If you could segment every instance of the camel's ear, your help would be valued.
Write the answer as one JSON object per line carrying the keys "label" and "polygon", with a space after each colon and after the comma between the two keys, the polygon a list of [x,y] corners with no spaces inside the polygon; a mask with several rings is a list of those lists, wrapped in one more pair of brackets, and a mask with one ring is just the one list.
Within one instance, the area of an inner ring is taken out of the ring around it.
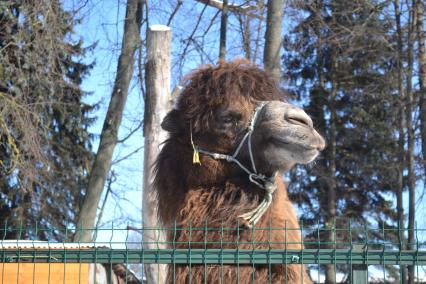
{"label": "camel's ear", "polygon": [[173,109],[166,115],[161,124],[161,126],[164,130],[169,132],[172,133],[180,133],[182,129],[181,123],[181,119],[178,110],[174,109]]}

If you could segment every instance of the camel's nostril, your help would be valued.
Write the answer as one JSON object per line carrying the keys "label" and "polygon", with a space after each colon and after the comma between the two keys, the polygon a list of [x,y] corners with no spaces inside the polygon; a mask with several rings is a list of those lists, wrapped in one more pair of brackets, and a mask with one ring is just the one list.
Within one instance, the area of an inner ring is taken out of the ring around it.
{"label": "camel's nostril", "polygon": [[320,151],[321,151],[325,148],[325,144],[321,144],[317,146],[317,150]]}
{"label": "camel's nostril", "polygon": [[289,116],[288,121],[294,124],[308,125],[308,121],[302,118],[298,117],[290,117]]}
{"label": "camel's nostril", "polygon": [[324,150],[324,149],[326,146],[325,140],[321,137],[318,137],[318,146],[316,147],[318,151],[320,151]]}
{"label": "camel's nostril", "polygon": [[298,125],[302,125],[306,126],[313,127],[313,123],[311,119],[303,110],[297,109],[292,109],[294,110],[290,110],[286,115],[286,120],[291,123],[294,124]]}

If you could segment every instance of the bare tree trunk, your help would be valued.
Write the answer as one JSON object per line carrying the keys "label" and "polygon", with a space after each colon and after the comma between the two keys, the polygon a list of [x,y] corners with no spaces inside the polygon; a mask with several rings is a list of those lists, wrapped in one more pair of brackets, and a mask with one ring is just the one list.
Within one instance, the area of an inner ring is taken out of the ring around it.
{"label": "bare tree trunk", "polygon": [[[324,35],[322,28],[322,18],[321,13],[323,9],[323,1],[316,1],[315,15],[316,23],[313,27],[318,40],[316,51],[317,55],[317,59],[318,89],[310,94],[311,106],[310,112],[316,114],[314,115],[317,127],[325,133],[327,133],[327,138],[328,145],[324,152],[325,158],[318,161],[319,166],[315,168],[320,171],[315,175],[321,178],[319,184],[321,193],[320,203],[325,213],[325,226],[329,231],[326,232],[324,242],[331,243],[336,243],[335,234],[332,229],[335,224],[336,210],[336,188],[337,186],[335,178],[336,168],[336,117],[335,102],[338,86],[334,75],[337,68],[337,64],[332,55],[331,62],[332,62],[331,77],[331,91],[326,90],[326,74],[324,74],[324,55],[322,47],[328,40]],[[336,272],[333,265],[323,265],[325,273],[325,283],[335,283]],[[327,126],[325,106],[329,109],[330,115],[328,126]],[[334,248],[334,246],[327,245],[326,248]]]}
{"label": "bare tree trunk", "polygon": [[[335,244],[336,241],[334,228],[336,215],[336,191],[337,187],[336,180],[336,123],[337,117],[335,107],[335,103],[337,92],[337,83],[334,75],[337,69],[337,63],[332,54],[332,69],[331,82],[332,86],[329,98],[330,119],[329,126],[329,144],[327,152],[327,160],[329,161],[327,179],[326,218],[327,236],[326,243]],[[325,283],[336,283],[336,271],[334,265],[328,264],[325,269]],[[331,248],[336,248],[332,245],[331,244]]]}
{"label": "bare tree trunk", "polygon": [[228,0],[224,0],[223,3],[222,13],[221,17],[220,36],[220,42],[219,55],[219,59],[225,59],[226,51],[226,37],[227,31],[228,11]]}
{"label": "bare tree trunk", "polygon": [[[160,125],[168,110],[171,97],[170,92],[171,72],[171,31],[169,27],[165,26],[156,25],[150,27],[147,37],[146,87],[146,94],[144,118],[144,134],[145,138],[144,151],[144,159],[143,224],[143,240],[144,248],[151,249],[160,248],[164,248],[165,236],[158,221],[157,210],[157,202],[153,185],[154,179],[153,166],[160,151],[161,144],[167,137],[167,133],[161,129]],[[145,264],[144,267],[147,283],[164,283],[166,278],[166,265]]]}
{"label": "bare tree trunk", "polygon": [[422,146],[423,160],[424,173],[426,177],[426,49],[425,45],[424,22],[426,19],[424,16],[425,8],[425,3],[421,0],[416,0],[416,12],[417,16],[416,20],[418,51],[419,76],[420,92],[419,105],[420,103],[420,122],[421,130],[420,128]]}
{"label": "bare tree trunk", "polygon": [[281,78],[281,52],[280,54],[281,46],[282,18],[283,14],[283,0],[268,0],[267,9],[267,22],[265,35],[264,64],[265,68],[272,76],[275,81],[279,82]]}
{"label": "bare tree trunk", "polygon": [[[255,31],[254,48],[252,59],[253,62],[256,62],[259,56],[257,55],[260,53],[261,45],[261,37],[262,39],[261,33],[263,25],[263,21],[259,20],[258,22],[257,20],[257,26]],[[258,8],[260,16],[261,15],[265,14],[264,13],[265,6],[264,3],[265,0],[258,0],[257,3]]]}
{"label": "bare tree trunk", "polygon": [[[412,89],[413,67],[414,29],[416,16],[414,4],[410,8],[410,14],[408,22],[408,31],[407,54],[406,92],[406,100],[407,98],[406,111],[407,139],[407,170],[408,168],[407,184],[409,192],[409,206],[408,229],[408,245],[407,249],[414,250],[415,222],[415,196],[416,192],[415,185],[416,182],[414,168],[414,145],[415,141],[413,121],[413,93]],[[411,264],[408,268],[408,280],[410,284],[414,284],[414,279],[415,273],[414,266]]]}
{"label": "bare tree trunk", "polygon": [[[129,85],[131,80],[135,60],[134,55],[140,43],[140,32],[144,0],[128,0],[126,10],[126,14],[122,47],[118,63],[117,72],[113,90],[100,138],[99,148],[93,165],[90,174],[86,195],[84,199],[83,204],[78,216],[77,229],[73,240],[78,241],[87,242],[92,240],[93,230],[95,222],[98,204],[103,190],[106,178],[111,166],[112,157],[114,149],[117,143],[117,136],[119,127],[121,123],[123,112],[127,98]],[[78,230],[81,228],[85,230]]]}
{"label": "bare tree trunk", "polygon": [[[403,36],[401,26],[401,16],[399,6],[399,0],[394,0],[395,22],[396,20],[398,54],[397,58],[398,78],[399,106],[399,158],[401,162],[398,169],[398,187],[396,190],[398,223],[399,227],[398,237],[401,245],[399,248],[401,250],[405,248],[405,228],[404,215],[403,200],[404,180],[403,176],[406,163],[405,154],[405,131],[406,127],[405,112],[405,97],[403,85],[403,66],[402,62],[403,54]],[[406,284],[407,282],[407,273],[405,265],[400,265],[400,275],[401,283]]]}
{"label": "bare tree trunk", "polygon": [[238,18],[240,26],[240,31],[242,38],[243,48],[245,55],[246,60],[251,60],[251,40],[250,17],[245,16],[239,13]]}

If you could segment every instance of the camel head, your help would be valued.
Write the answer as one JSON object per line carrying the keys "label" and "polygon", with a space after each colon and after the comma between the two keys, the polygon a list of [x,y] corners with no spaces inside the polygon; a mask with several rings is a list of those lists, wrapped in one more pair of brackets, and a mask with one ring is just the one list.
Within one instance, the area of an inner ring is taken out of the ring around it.
{"label": "camel head", "polygon": [[[286,102],[284,94],[268,76],[263,70],[243,60],[239,60],[228,63],[221,62],[216,66],[208,66],[201,68],[189,75],[187,82],[181,95],[178,99],[175,108],[167,115],[162,124],[163,128],[182,143],[199,150],[202,162],[206,155],[214,158],[214,154],[224,154],[235,157],[241,164],[251,172],[255,171],[270,176],[277,172],[287,171],[297,163],[305,164],[314,160],[325,145],[324,140],[314,128],[311,118],[301,109]],[[234,162],[233,168],[240,169]]]}
{"label": "camel head", "polygon": [[297,163],[302,164],[306,164],[313,161],[324,148],[325,144],[324,140],[314,128],[311,118],[301,109],[286,102],[273,100],[267,102],[259,112],[259,116],[254,127],[252,138],[253,150],[256,154],[256,161],[259,165],[259,171],[269,173],[276,171],[287,171]]}

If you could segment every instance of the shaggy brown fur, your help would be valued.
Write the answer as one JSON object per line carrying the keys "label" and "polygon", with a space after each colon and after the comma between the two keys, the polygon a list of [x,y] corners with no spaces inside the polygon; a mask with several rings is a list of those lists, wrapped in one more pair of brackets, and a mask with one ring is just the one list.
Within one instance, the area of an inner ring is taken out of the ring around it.
{"label": "shaggy brown fur", "polygon": [[[157,160],[155,184],[158,197],[158,211],[162,222],[168,227],[190,228],[169,234],[168,241],[176,243],[176,248],[187,248],[190,240],[192,248],[238,248],[242,249],[263,248],[285,248],[298,249],[302,248],[298,222],[292,205],[288,198],[286,189],[280,177],[276,179],[278,186],[271,205],[253,230],[244,228],[238,216],[256,207],[263,198],[265,191],[249,181],[246,174],[233,164],[216,160],[206,155],[201,155],[201,165],[191,163],[193,151],[190,141],[190,127],[196,144],[205,149],[222,153],[232,153],[245,131],[254,110],[256,101],[284,100],[284,95],[261,69],[244,61],[238,60],[230,63],[220,62],[218,66],[206,66],[197,70],[188,77],[187,82],[174,110],[168,114],[162,125],[171,135],[165,143]],[[169,282],[187,283],[191,277],[192,283],[267,283],[286,283],[311,283],[303,265],[258,265],[254,266],[250,265],[205,265],[182,266],[170,267],[168,276]],[[214,127],[216,111],[222,106],[243,110],[242,119],[246,124],[235,133],[218,133]],[[215,228],[206,232],[204,227]],[[228,230],[217,230],[222,227]],[[249,161],[243,161],[247,166]]]}

